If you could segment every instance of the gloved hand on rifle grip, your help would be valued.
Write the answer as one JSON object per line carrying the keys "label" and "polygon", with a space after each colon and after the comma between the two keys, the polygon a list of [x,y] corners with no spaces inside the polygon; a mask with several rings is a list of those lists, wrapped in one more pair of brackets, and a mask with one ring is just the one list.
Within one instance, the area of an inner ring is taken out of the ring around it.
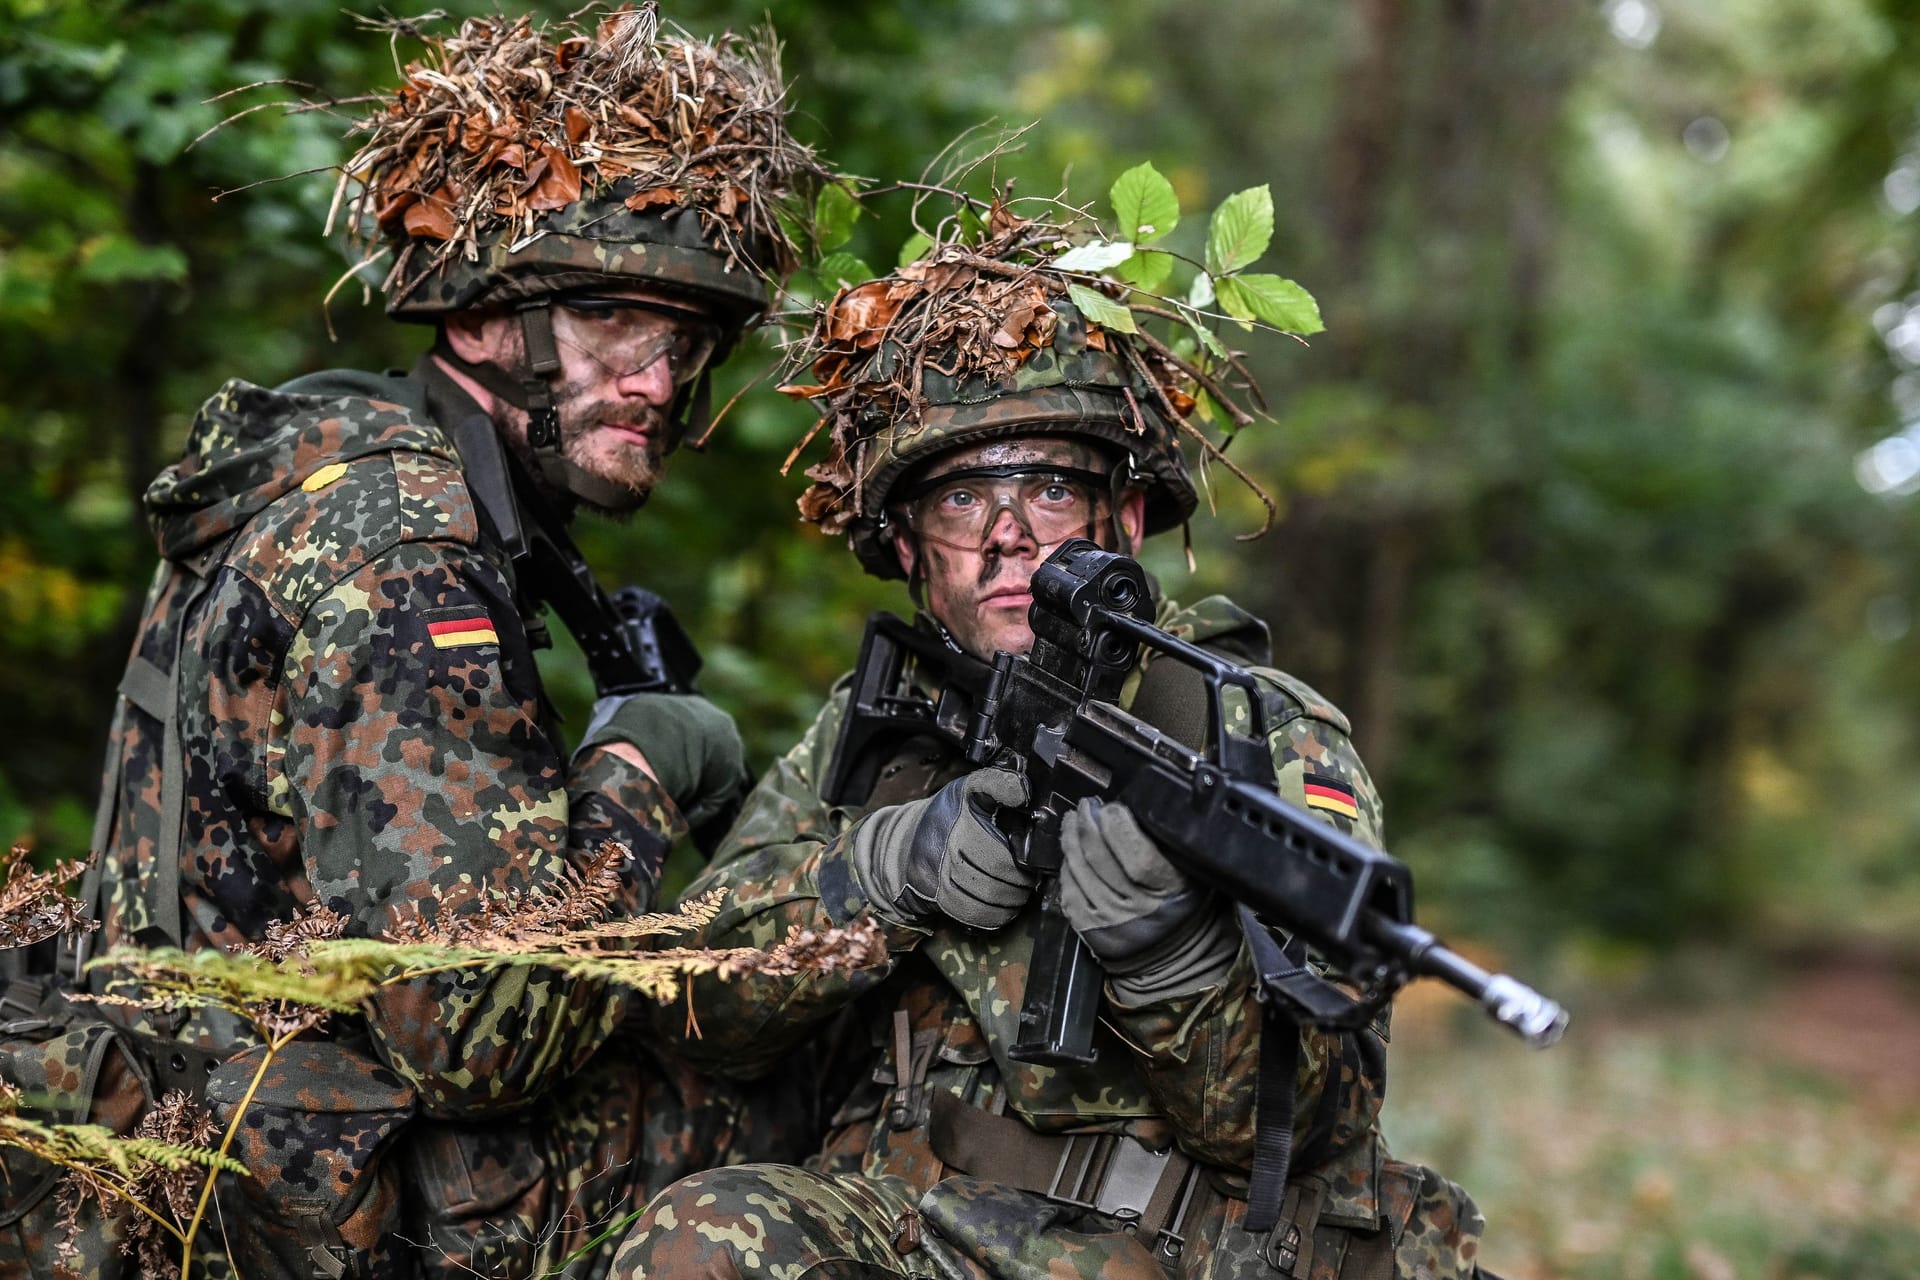
{"label": "gloved hand on rifle grip", "polygon": [[731,716],[700,695],[641,692],[603,698],[595,704],[593,715],[576,755],[610,742],[626,742],[638,749],[654,776],[695,831],[744,797],[752,784],[742,740]]}
{"label": "gloved hand on rifle grip", "polygon": [[1069,921],[1106,969],[1114,994],[1130,1006],[1192,993],[1222,982],[1238,954],[1240,936],[1235,918],[1223,901],[1194,883],[1165,856],[1123,803],[1086,799],[1063,818],[1061,828],[1062,865],[1059,901]]}
{"label": "gloved hand on rifle grip", "polygon": [[1026,805],[1029,794],[1024,776],[1009,770],[986,767],[954,780],[930,797],[881,809],[863,818],[853,829],[850,861],[854,876],[879,913],[901,924],[924,925],[941,916],[973,929],[996,930],[1011,922],[1029,899],[1036,881],[1015,863],[1011,839],[993,820],[1000,807]]}

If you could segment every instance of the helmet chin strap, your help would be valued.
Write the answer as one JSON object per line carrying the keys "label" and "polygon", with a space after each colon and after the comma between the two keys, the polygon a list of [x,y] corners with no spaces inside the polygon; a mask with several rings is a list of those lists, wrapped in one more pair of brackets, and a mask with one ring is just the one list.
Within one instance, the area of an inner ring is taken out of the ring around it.
{"label": "helmet chin strap", "polygon": [[495,364],[470,362],[453,351],[443,333],[435,342],[434,354],[476,381],[490,393],[527,414],[527,444],[543,480],[556,492],[571,495],[603,510],[618,512],[638,510],[650,495],[586,471],[565,458],[558,409],[553,396],[553,381],[562,369],[551,320],[551,297],[543,294],[524,303],[517,309],[527,362],[523,376],[516,378]]}

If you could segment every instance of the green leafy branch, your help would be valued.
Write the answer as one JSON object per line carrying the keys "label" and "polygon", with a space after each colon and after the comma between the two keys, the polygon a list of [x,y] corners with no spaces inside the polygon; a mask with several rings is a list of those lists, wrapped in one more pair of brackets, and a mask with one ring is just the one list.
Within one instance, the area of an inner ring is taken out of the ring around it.
{"label": "green leafy branch", "polygon": [[[1260,327],[1302,338],[1325,330],[1317,303],[1306,289],[1286,276],[1248,271],[1268,252],[1275,226],[1271,189],[1264,184],[1231,194],[1214,210],[1208,222],[1203,260],[1197,261],[1160,244],[1182,221],[1178,197],[1171,183],[1148,161],[1122,172],[1108,192],[1119,234],[1098,233],[1061,253],[1048,265],[1086,280],[1069,287],[1070,296],[1088,317],[1118,332],[1141,333],[1135,313],[1174,322],[1182,329],[1168,353],[1194,368],[1198,412],[1205,421],[1229,420],[1233,426],[1247,426],[1252,418],[1235,410],[1208,381],[1224,367],[1246,376],[1237,356],[1214,332],[1211,322],[1232,321],[1248,332]],[[1169,289],[1178,263],[1194,269],[1183,292]]]}

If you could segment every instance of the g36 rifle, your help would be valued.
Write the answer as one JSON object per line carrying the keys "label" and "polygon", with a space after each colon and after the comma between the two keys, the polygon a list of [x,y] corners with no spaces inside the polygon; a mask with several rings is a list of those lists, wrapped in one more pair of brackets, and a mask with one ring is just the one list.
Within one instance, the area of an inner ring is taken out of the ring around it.
{"label": "g36 rifle", "polygon": [[[1079,538],[1061,545],[1031,578],[1033,649],[1026,656],[999,652],[990,667],[955,649],[940,637],[883,613],[870,620],[825,795],[834,804],[862,798],[870,789],[886,743],[914,736],[938,736],[961,750],[972,764],[1010,767],[1026,774],[1032,802],[1008,821],[1020,865],[1043,879],[1042,915],[1013,1057],[1034,1063],[1089,1062],[1103,975],[1059,907],[1060,820],[1084,798],[1121,800],[1176,866],[1238,905],[1251,943],[1271,924],[1303,942],[1360,990],[1356,998],[1281,957],[1278,947],[1254,946],[1266,997],[1278,1000],[1298,1022],[1345,1029],[1364,1027],[1412,978],[1433,976],[1462,992],[1533,1046],[1548,1046],[1560,1037],[1569,1019],[1561,1006],[1510,976],[1487,973],[1413,921],[1411,871],[1397,859],[1340,831],[1276,795],[1261,689],[1252,671],[1153,627],[1147,578],[1136,561]],[[1143,650],[1191,669],[1205,692],[1205,744],[1198,750],[1118,706],[1121,687]]]}

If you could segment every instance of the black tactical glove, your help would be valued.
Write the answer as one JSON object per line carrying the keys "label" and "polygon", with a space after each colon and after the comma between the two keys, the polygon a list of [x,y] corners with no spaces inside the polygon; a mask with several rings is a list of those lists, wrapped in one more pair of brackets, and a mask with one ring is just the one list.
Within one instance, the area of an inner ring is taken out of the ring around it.
{"label": "black tactical glove", "polygon": [[1237,956],[1240,938],[1233,915],[1219,899],[1195,884],[1165,857],[1123,803],[1087,799],[1063,818],[1061,828],[1062,864],[1060,902],[1069,921],[1106,968],[1114,995],[1133,1006],[1196,992],[1222,982]]}
{"label": "black tactical glove", "polygon": [[976,930],[1004,928],[1020,911],[1033,890],[1035,880],[1015,864],[1009,838],[992,820],[998,807],[1025,805],[1029,795],[1024,777],[1011,771],[986,767],[954,780],[929,798],[880,809],[859,821],[853,830],[850,862],[855,878],[880,914],[898,923],[924,925],[940,915]]}
{"label": "black tactical glove", "polygon": [[641,751],[654,775],[694,832],[699,832],[715,818],[737,808],[753,781],[746,765],[743,744],[732,717],[704,697],[696,695],[641,692],[604,698],[599,701],[577,754],[611,742],[626,742]]}

